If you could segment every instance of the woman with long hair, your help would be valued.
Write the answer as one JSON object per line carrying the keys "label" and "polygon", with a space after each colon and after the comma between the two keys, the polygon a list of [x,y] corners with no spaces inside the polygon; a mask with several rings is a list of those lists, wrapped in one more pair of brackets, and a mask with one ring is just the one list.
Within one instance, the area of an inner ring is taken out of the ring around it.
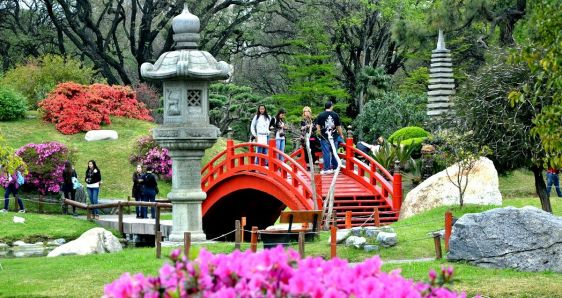
{"label": "woman with long hair", "polygon": [[[101,173],[99,169],[96,164],[95,160],[90,160],[88,163],[88,167],[86,171],[85,178],[87,189],[91,204],[98,204],[98,198],[99,194],[100,186],[102,182]],[[99,218],[99,213],[98,209],[93,209],[93,214],[97,220]]]}
{"label": "woman with long hair", "polygon": [[[136,202],[137,201],[143,201],[143,181],[144,183],[143,176],[144,176],[143,169],[141,164],[136,165],[136,171],[134,172],[132,176],[133,184],[132,191],[132,195]],[[142,218],[141,208],[138,206],[135,207],[136,211],[136,218]]]}
{"label": "woman with long hair", "polygon": [[[263,145],[257,147],[257,153],[267,154],[267,149],[263,146],[267,146],[268,140],[269,129],[269,125],[271,121],[271,117],[268,115],[266,105],[259,105],[256,114],[253,118],[251,122],[251,135],[255,138],[257,143]],[[258,159],[256,156],[256,164],[258,163]]]}
{"label": "woman with long hair", "polygon": [[316,161],[316,153],[320,151],[318,141],[315,136],[316,127],[314,124],[314,120],[310,106],[305,106],[303,109],[302,117],[300,125],[301,125],[301,133],[300,137],[301,145],[306,153],[304,155],[307,165],[309,161],[308,155],[306,152],[306,135],[310,132],[309,140],[310,144],[310,148],[313,161]]}
{"label": "woman with long hair", "polygon": [[[273,131],[275,135],[276,144],[276,148],[284,153],[286,139],[285,138],[286,133],[285,126],[285,116],[286,112],[282,107],[278,112],[275,117],[271,119],[270,124],[270,130],[274,130]],[[278,159],[282,161],[285,159],[279,153]]]}
{"label": "woman with long hair", "polygon": [[[69,200],[76,201],[76,191],[74,187],[74,183],[73,178],[77,179],[77,175],[74,168],[68,159],[64,164],[64,169],[62,174],[63,182],[61,189],[64,195],[64,198]],[[68,214],[68,205],[64,204],[63,214]],[[72,205],[73,216],[77,216],[76,207]]]}

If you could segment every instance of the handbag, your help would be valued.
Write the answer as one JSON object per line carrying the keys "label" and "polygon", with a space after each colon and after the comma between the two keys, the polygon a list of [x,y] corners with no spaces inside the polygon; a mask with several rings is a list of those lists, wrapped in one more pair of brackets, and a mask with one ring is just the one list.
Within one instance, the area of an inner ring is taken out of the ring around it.
{"label": "handbag", "polygon": [[72,179],[73,189],[76,190],[82,187],[81,183],[78,181],[77,177],[72,177]]}

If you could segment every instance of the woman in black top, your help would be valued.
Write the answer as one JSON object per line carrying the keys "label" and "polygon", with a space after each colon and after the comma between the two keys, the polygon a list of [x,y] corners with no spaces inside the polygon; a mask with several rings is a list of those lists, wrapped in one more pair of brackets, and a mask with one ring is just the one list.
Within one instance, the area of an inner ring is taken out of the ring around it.
{"label": "woman in black top", "polygon": [[[133,184],[132,191],[132,195],[136,202],[137,201],[142,201],[143,189],[143,176],[144,174],[142,169],[142,165],[138,164],[140,165],[137,165],[136,170],[133,174],[132,176]],[[139,206],[135,206],[136,212],[136,218],[142,218],[141,210]]]}
{"label": "woman in black top", "polygon": [[[101,173],[94,160],[90,160],[88,163],[88,167],[86,171],[85,177],[85,181],[87,184],[87,190],[90,200],[91,204],[98,204],[98,198],[101,181]],[[99,213],[98,209],[93,209],[93,214],[97,220],[99,218]]]}
{"label": "woman in black top", "polygon": [[[77,178],[77,175],[70,161],[67,160],[62,174],[63,179],[63,183],[61,189],[63,192],[65,199],[69,199],[75,201],[76,191],[74,188],[73,178]],[[63,214],[68,214],[68,205],[64,204]],[[76,211],[76,207],[72,206],[73,215],[77,217]]]}
{"label": "woman in black top", "polygon": [[[158,193],[158,188],[157,184],[156,177],[153,173],[153,169],[152,166],[147,166],[146,172],[143,176],[143,201],[155,202],[155,198]],[[141,207],[142,218],[147,218],[147,207]],[[155,208],[151,206],[151,218],[155,218]]]}

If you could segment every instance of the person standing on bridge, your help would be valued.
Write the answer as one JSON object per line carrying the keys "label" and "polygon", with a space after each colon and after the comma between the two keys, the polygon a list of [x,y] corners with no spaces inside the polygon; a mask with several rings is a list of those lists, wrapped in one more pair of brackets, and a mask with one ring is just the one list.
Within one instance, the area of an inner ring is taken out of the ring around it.
{"label": "person standing on bridge", "polygon": [[[101,173],[99,169],[96,164],[95,160],[90,160],[88,163],[88,167],[86,171],[85,178],[86,185],[91,204],[98,204],[98,198],[99,194],[100,186],[102,182]],[[99,219],[99,209],[93,209],[92,212],[96,219]]]}
{"label": "person standing on bridge", "polygon": [[[270,124],[270,130],[274,130],[273,131],[275,135],[276,144],[276,148],[282,152],[284,152],[285,146],[285,137],[286,133],[285,128],[285,117],[286,111],[281,107],[275,117],[271,119]],[[285,159],[281,154],[278,154],[278,159],[282,161]]]}
{"label": "person standing on bridge", "polygon": [[[132,176],[133,184],[132,191],[132,195],[134,199],[138,202],[143,200],[143,182],[144,182],[143,178],[144,174],[143,172],[142,165],[138,164],[135,171]],[[136,218],[142,218],[141,207],[137,206],[135,207],[136,213]]]}
{"label": "person standing on bridge", "polygon": [[315,136],[316,128],[314,124],[315,121],[312,115],[312,111],[309,106],[305,106],[303,109],[302,119],[300,124],[301,126],[301,132],[300,139],[301,145],[305,152],[304,156],[307,166],[309,162],[308,154],[306,152],[306,138],[310,130],[311,133],[309,137],[310,148],[313,161],[316,161],[316,153],[320,152],[318,140]]}
{"label": "person standing on bridge", "polygon": [[[257,147],[257,153],[267,154],[267,150],[265,146],[267,146],[268,142],[269,129],[269,125],[271,121],[271,117],[268,114],[265,105],[259,105],[256,114],[253,118],[251,124],[251,134],[255,139],[257,144],[264,145]],[[258,164],[259,160],[256,156],[255,163]]]}
{"label": "person standing on bridge", "polygon": [[339,142],[343,142],[343,133],[339,116],[336,112],[333,111],[333,101],[328,101],[325,105],[325,111],[319,115],[316,121],[316,125],[317,129],[316,133],[320,140],[323,157],[323,170],[319,173],[324,174],[332,174],[338,165],[336,157],[337,152],[333,152],[330,144],[329,137],[332,136],[336,149],[338,148]]}
{"label": "person standing on bridge", "polygon": [[[153,173],[153,167],[149,165],[146,169],[146,173],[143,176],[143,200],[149,202],[155,202],[156,195],[158,194],[158,187],[156,177]],[[148,218],[147,213],[147,207],[141,207],[141,218]],[[155,208],[151,206],[151,218],[154,219],[155,217]]]}

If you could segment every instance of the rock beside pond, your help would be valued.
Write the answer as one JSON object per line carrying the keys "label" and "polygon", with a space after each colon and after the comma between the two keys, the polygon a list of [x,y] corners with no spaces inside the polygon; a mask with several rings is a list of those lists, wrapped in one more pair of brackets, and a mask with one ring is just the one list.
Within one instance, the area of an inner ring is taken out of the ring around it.
{"label": "rock beside pond", "polygon": [[378,251],[380,250],[379,246],[375,245],[365,245],[364,247],[364,251],[367,252],[371,252]]}
{"label": "rock beside pond", "polygon": [[380,231],[380,229],[376,227],[366,227],[365,230],[365,236],[369,238],[376,239],[377,236]]}
{"label": "rock beside pond", "polygon": [[0,243],[0,250],[7,250],[9,246],[8,244],[4,243]]}
{"label": "rock beside pond", "polygon": [[553,215],[537,208],[528,206],[521,208],[508,207],[495,209],[480,213],[463,215],[454,225],[449,244],[449,252],[447,259],[455,261],[465,261],[482,267],[503,268],[509,268],[524,271],[541,272],[545,271],[562,272],[562,217]]}
{"label": "rock beside pond", "polygon": [[78,239],[71,241],[56,248],[48,254],[48,257],[52,257],[64,255],[86,255],[100,253],[109,253],[121,251],[122,249],[119,239],[110,232],[102,228],[93,228],[82,234]]}
{"label": "rock beside pond", "polygon": [[363,230],[362,227],[354,227],[352,228],[351,229],[351,235],[356,236],[360,236]]}
{"label": "rock beside pond", "polygon": [[47,242],[47,245],[50,246],[58,246],[62,245],[66,243],[66,240],[62,238],[57,239],[53,240]]}

